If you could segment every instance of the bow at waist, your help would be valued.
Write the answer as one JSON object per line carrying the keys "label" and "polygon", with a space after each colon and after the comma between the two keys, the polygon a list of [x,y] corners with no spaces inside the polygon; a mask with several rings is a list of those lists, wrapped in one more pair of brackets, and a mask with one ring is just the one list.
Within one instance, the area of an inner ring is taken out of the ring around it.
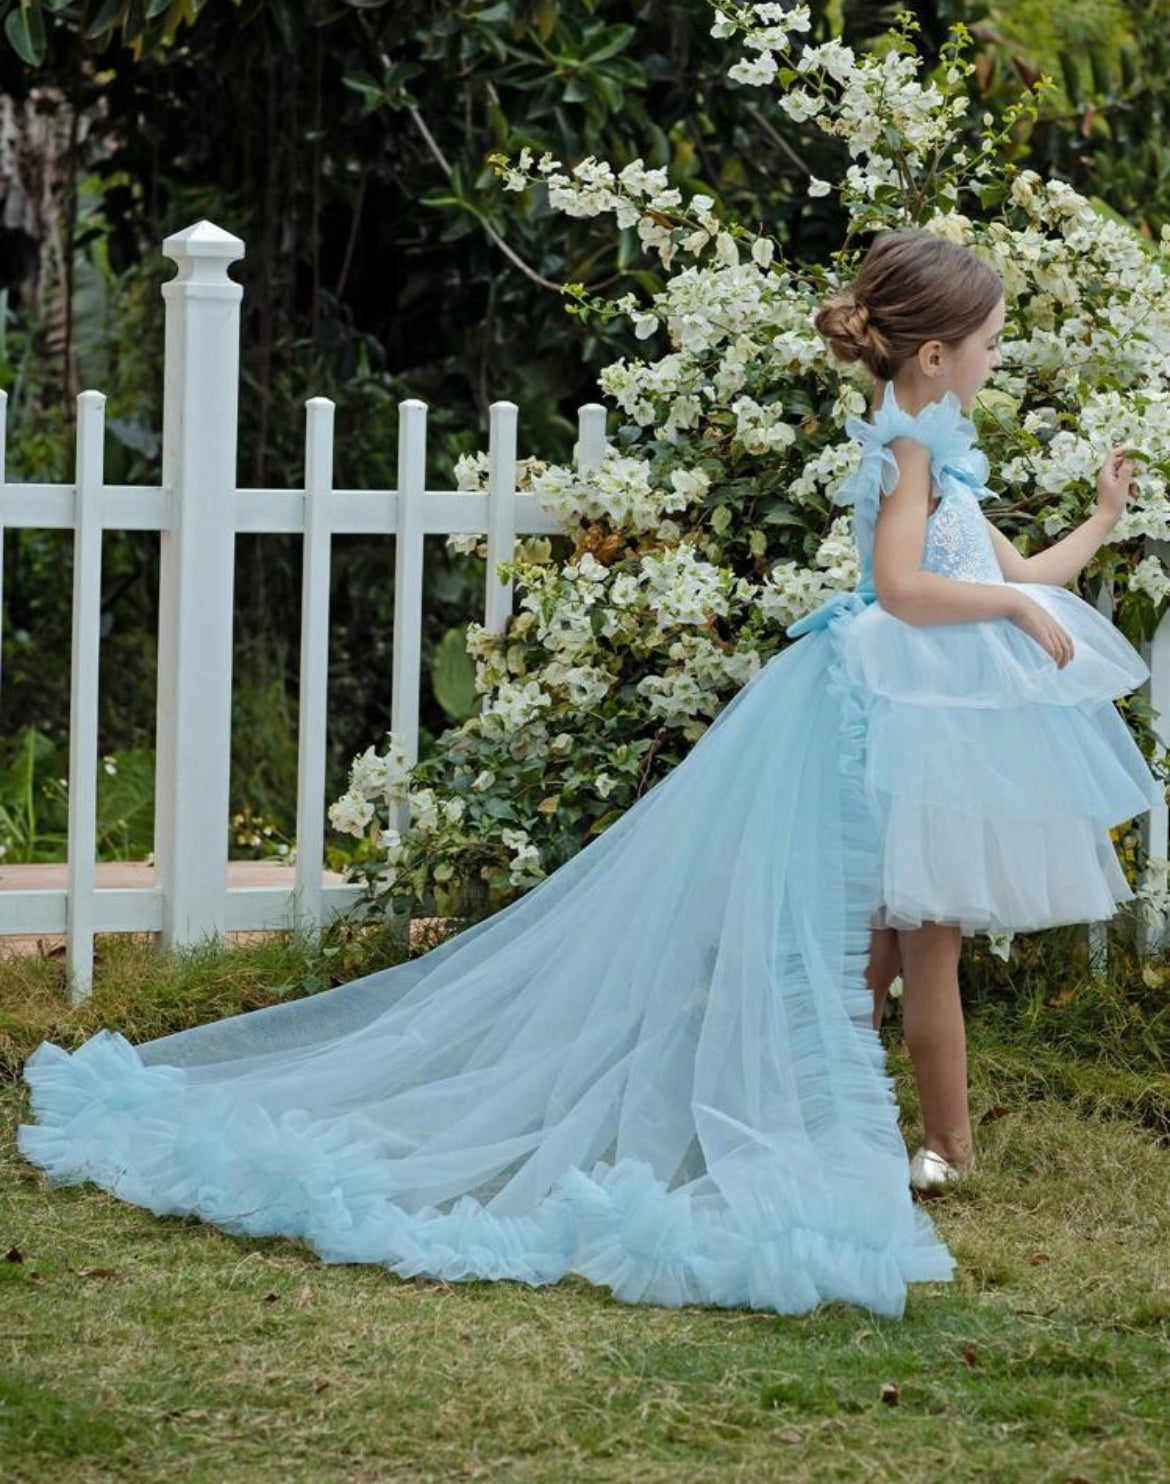
{"label": "bow at waist", "polygon": [[812,630],[826,627],[837,615],[861,612],[876,600],[876,592],[870,587],[862,585],[852,590],[839,590],[823,603],[786,627],[785,632],[788,637],[794,638]]}

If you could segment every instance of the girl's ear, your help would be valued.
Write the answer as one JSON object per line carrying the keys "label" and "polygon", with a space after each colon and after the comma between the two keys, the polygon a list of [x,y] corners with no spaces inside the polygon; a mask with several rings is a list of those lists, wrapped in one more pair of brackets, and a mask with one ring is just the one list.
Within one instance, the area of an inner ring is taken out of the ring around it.
{"label": "girl's ear", "polygon": [[928,376],[933,376],[942,368],[943,344],[939,339],[931,339],[919,346],[916,352],[916,357],[921,371]]}

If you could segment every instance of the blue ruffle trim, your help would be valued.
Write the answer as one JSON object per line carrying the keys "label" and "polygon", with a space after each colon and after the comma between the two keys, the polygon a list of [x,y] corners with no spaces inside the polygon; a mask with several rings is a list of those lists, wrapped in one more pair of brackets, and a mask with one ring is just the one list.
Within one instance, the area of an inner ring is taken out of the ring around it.
{"label": "blue ruffle trim", "polygon": [[986,455],[976,444],[977,432],[973,421],[963,414],[958,396],[951,390],[913,414],[903,410],[896,400],[892,381],[887,383],[884,397],[871,420],[852,415],[846,418],[845,431],[861,445],[861,464],[855,472],[844,480],[833,495],[834,504],[851,504],[860,495],[892,492],[898,476],[897,460],[887,445],[898,437],[910,437],[930,451],[932,472],[939,478],[944,470],[958,476],[984,499],[990,492],[985,488],[990,469]]}
{"label": "blue ruffle trim", "polygon": [[646,1162],[628,1159],[567,1171],[528,1215],[496,1216],[468,1194],[444,1211],[429,1206],[412,1212],[394,1204],[387,1180],[392,1166],[375,1148],[380,1132],[357,1113],[321,1121],[295,1109],[274,1118],[267,1110],[216,1089],[214,1101],[199,1102],[183,1068],[146,1066],[122,1034],[102,1029],[72,1054],[46,1041],[29,1058],[24,1069],[38,1123],[18,1127],[18,1148],[56,1186],[91,1181],[121,1199],[161,1215],[192,1215],[234,1234],[301,1238],[327,1263],[379,1263],[401,1277],[428,1276],[448,1282],[511,1279],[542,1286],[575,1272],[623,1301],[676,1307],[691,1303],[799,1314],[837,1298],[892,1318],[903,1315],[907,1281],[950,1279],[953,1260],[918,1207],[908,1237],[892,1191],[890,1229],[903,1233],[898,1244],[860,1241],[848,1188],[809,1195],[809,1210],[771,1209],[764,1191],[751,1212],[706,1207],[686,1189],[668,1191]]}

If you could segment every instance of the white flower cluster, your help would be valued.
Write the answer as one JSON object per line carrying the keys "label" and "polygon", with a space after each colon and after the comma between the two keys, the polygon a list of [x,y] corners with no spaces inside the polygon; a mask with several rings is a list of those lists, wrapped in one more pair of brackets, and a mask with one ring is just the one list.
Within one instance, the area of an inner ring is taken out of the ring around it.
{"label": "white flower cluster", "polygon": [[[693,266],[675,272],[654,300],[654,315],[667,327],[672,349],[656,360],[633,363],[622,357],[599,371],[598,384],[636,424],[653,428],[655,438],[673,443],[698,426],[711,409],[729,407],[739,395],[749,415],[742,419],[751,453],[768,450],[750,410],[760,405],[745,389],[824,364],[825,346],[813,323],[814,304],[807,288],[779,269],[768,270],[772,246],[769,239],[757,238],[747,261],[730,263],[719,259],[700,268]],[[785,449],[796,436],[772,410],[767,416],[767,426],[777,425],[775,448]],[[727,255],[739,253],[733,242]]]}
{"label": "white flower cluster", "polygon": [[378,806],[389,806],[407,797],[411,774],[405,749],[389,732],[391,740],[386,752],[379,755],[372,746],[353,758],[347,792],[330,806],[327,816],[336,830],[360,837],[372,819]]}
{"label": "white flower cluster", "polygon": [[792,559],[775,564],[760,591],[758,601],[760,609],[769,624],[784,627],[809,612],[836,591],[856,588],[860,575],[857,547],[852,535],[852,515],[847,513],[835,518],[814,557],[815,569],[804,568]]}
{"label": "white flower cluster", "polygon": [[494,695],[482,713],[485,718],[494,717],[498,722],[497,730],[501,732],[518,732],[552,706],[552,697],[544,690],[536,679],[529,679],[521,685],[505,678],[500,683]]}
{"label": "white flower cluster", "polygon": [[[472,453],[461,454],[456,460],[454,470],[457,491],[480,494],[489,492],[490,460],[487,451],[478,450]],[[484,532],[457,532],[447,535],[445,544],[448,550],[463,554],[472,554],[487,557],[486,537]],[[547,462],[534,457],[516,460],[515,470],[516,488],[518,492],[530,491],[534,481],[545,473],[548,467]]]}
{"label": "white flower cluster", "polygon": [[760,590],[758,604],[761,614],[770,626],[784,628],[816,607],[837,589],[823,574],[805,567],[793,560],[789,559],[775,563]]}
{"label": "white flower cluster", "polygon": [[610,444],[599,461],[581,470],[571,466],[551,466],[532,481],[532,489],[544,507],[557,516],[566,529],[604,519],[613,529],[633,534],[654,531],[669,512],[681,512],[702,499],[708,485],[707,476],[699,469],[674,471],[668,488],[654,483],[650,462],[644,454],[623,454]]}
{"label": "white flower cluster", "polygon": [[510,861],[510,882],[514,885],[521,885],[527,877],[540,869],[540,851],[531,841],[526,831],[516,828],[504,828],[501,837],[504,844],[514,853]]}
{"label": "white flower cluster", "polygon": [[757,651],[749,649],[728,649],[701,633],[683,634],[668,647],[668,655],[677,666],[664,674],[645,676],[637,684],[637,690],[649,703],[649,715],[669,726],[682,729],[694,741],[703,728],[695,729],[691,724],[699,717],[713,718],[723,706],[720,698],[732,686],[739,689],[759,670],[761,661]]}
{"label": "white flower cluster", "polygon": [[736,430],[737,436],[745,450],[751,453],[762,454],[789,449],[796,440],[796,429],[783,421],[781,405],[775,403],[763,406],[747,395],[738,398],[731,407],[737,418]]}
{"label": "white flower cluster", "polygon": [[[957,146],[959,117],[970,105],[966,95],[951,95],[932,82],[924,87],[918,76],[922,62],[912,49],[896,46],[859,56],[835,38],[794,51],[794,35],[811,29],[808,6],[736,5],[716,0],[720,13],[710,32],[724,38],[741,33],[744,48],[757,54],[737,62],[728,70],[730,79],[753,87],[772,83],[782,66],[801,77],[799,84],[785,86],[777,98],[779,108],[798,124],[813,119],[824,133],[844,139],[853,161],[846,169],[840,189],[843,200],[859,208],[874,199],[879,188],[905,186],[903,170],[917,171]],[[813,196],[827,195],[832,186],[814,176],[808,189]],[[948,90],[960,81],[963,71],[952,63],[944,74]],[[972,175],[984,175],[993,167],[982,160],[972,167]]]}
{"label": "white flower cluster", "polygon": [[[524,567],[518,569],[526,589],[520,599],[521,613],[515,623],[515,632],[527,634],[531,629],[539,642],[564,662],[589,653],[596,644],[591,615],[594,608],[605,603],[609,571],[589,551],[559,571],[551,567]],[[612,632],[614,621],[612,613],[607,612],[604,633]]]}
{"label": "white flower cluster", "polygon": [[675,548],[646,554],[642,560],[641,582],[660,629],[685,624],[705,625],[714,615],[727,615],[730,601],[741,601],[752,594],[752,585],[745,579],[736,579],[734,573],[696,557],[693,542],[684,542]]}
{"label": "white flower cluster", "polygon": [[1161,561],[1153,554],[1142,559],[1128,576],[1128,590],[1142,592],[1149,596],[1155,605],[1160,607],[1170,595],[1170,575]]}
{"label": "white flower cluster", "polygon": [[574,710],[587,711],[594,707],[609,693],[613,685],[613,676],[598,666],[580,663],[567,665],[557,659],[544,667],[539,674],[544,687],[562,697]]}
{"label": "white flower cluster", "polygon": [[[1077,413],[1078,429],[1056,428],[1059,415],[1053,407],[1041,407],[1024,416],[1024,431],[1044,438],[1042,449],[1024,452],[1002,462],[998,471],[1007,485],[1025,486],[1044,495],[1059,496],[1072,487],[1093,489],[1104,457],[1113,446],[1122,444],[1146,451],[1170,449],[1170,387],[1150,385],[1137,392],[1122,394],[1113,387],[1084,391]],[[1170,505],[1163,474],[1138,462],[1135,474],[1135,496],[1108,538],[1113,543],[1147,537],[1170,540]],[[1079,507],[1063,506],[1043,519],[1046,533],[1054,537],[1082,518]]]}
{"label": "white flower cluster", "polygon": [[828,534],[820,544],[814,557],[814,564],[825,571],[827,581],[834,587],[853,588],[860,577],[857,549],[852,533],[852,514],[842,514],[833,520]]}
{"label": "white flower cluster", "polygon": [[[362,837],[381,811],[394,804],[403,803],[408,807],[412,831],[420,835],[434,833],[445,824],[459,823],[465,815],[465,801],[460,797],[440,798],[432,788],[411,789],[412,772],[403,744],[391,733],[386,753],[378,755],[372,746],[353,759],[346,793],[329,807],[328,818],[337,831]],[[384,860],[376,890],[380,894],[389,890],[398,878],[399,866],[406,849],[404,837],[398,829],[378,825],[378,845]]]}

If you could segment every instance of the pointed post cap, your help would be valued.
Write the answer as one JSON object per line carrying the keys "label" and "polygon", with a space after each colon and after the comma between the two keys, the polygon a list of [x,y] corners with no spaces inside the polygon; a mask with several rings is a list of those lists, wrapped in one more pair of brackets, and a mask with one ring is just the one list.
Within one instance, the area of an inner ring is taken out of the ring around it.
{"label": "pointed post cap", "polygon": [[227,273],[228,264],[245,256],[243,240],[204,219],[165,237],[162,247],[163,254],[176,262],[180,271],[174,281],[190,281],[202,283],[233,283]]}

